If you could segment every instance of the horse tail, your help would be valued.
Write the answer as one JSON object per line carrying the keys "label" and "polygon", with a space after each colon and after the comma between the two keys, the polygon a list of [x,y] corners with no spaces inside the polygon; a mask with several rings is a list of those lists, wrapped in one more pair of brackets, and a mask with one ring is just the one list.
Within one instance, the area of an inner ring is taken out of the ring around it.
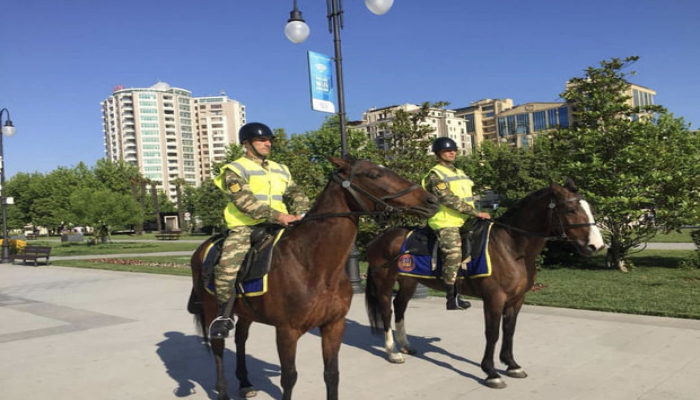
{"label": "horse tail", "polygon": [[377,335],[383,334],[385,329],[383,321],[379,309],[379,297],[378,288],[372,273],[373,268],[370,266],[367,270],[366,286],[365,291],[365,303],[371,330],[372,334]]}
{"label": "horse tail", "polygon": [[193,281],[191,292],[187,304],[187,311],[193,315],[196,328],[200,336],[202,336],[205,342],[208,342],[208,336],[206,333],[206,323],[202,305],[202,299],[200,295],[205,291],[202,276],[201,264],[202,256],[201,251],[208,246],[209,239],[196,249],[191,258],[190,263]]}

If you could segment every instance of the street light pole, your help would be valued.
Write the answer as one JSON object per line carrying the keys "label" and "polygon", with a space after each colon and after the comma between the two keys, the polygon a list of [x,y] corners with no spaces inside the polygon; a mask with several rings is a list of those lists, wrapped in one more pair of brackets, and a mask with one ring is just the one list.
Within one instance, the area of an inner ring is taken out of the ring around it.
{"label": "street light pole", "polygon": [[[2,210],[2,251],[0,263],[9,263],[9,239],[7,227],[7,199],[5,193],[5,171],[4,164],[3,141],[3,135],[10,137],[15,133],[15,129],[10,118],[9,110],[3,108],[0,112],[0,124],[2,128],[0,135],[0,206]],[[2,125],[2,118],[3,113],[7,114],[6,123]]]}
{"label": "street light pole", "polygon": [[[327,0],[327,15],[329,26],[329,32],[334,34],[334,56],[337,84],[338,115],[340,128],[341,150],[341,157],[348,156],[345,103],[340,30],[344,28],[343,17],[342,0]],[[294,0],[290,18],[284,32],[289,40],[295,43],[302,43],[308,36],[310,31],[297,7],[297,2]],[[349,276],[352,287],[354,293],[362,293],[362,290],[358,259],[359,253],[354,243],[346,264],[346,271]],[[394,0],[365,0],[365,4],[372,13],[379,15],[386,13],[392,6]]]}

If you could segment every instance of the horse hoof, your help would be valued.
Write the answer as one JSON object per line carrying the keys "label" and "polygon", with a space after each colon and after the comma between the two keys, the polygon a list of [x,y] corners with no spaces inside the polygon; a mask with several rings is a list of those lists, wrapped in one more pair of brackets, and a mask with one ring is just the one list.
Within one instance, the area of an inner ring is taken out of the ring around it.
{"label": "horse hoof", "polygon": [[485,381],[485,385],[490,388],[497,389],[502,389],[508,386],[506,384],[500,377],[498,378],[486,379]]}
{"label": "horse hoof", "polygon": [[400,351],[401,353],[409,355],[413,355],[417,354],[417,351],[412,348],[401,348]]}
{"label": "horse hoof", "polygon": [[246,388],[241,388],[239,391],[239,396],[245,398],[249,398],[254,397],[257,395],[257,391],[252,387],[244,387]]}
{"label": "horse hoof", "polygon": [[387,359],[390,363],[397,364],[403,364],[405,361],[401,354],[400,354],[395,353],[388,356]]}
{"label": "horse hoof", "polygon": [[517,369],[508,370],[505,372],[507,376],[514,378],[525,378],[528,376],[524,371],[522,368],[515,368]]}

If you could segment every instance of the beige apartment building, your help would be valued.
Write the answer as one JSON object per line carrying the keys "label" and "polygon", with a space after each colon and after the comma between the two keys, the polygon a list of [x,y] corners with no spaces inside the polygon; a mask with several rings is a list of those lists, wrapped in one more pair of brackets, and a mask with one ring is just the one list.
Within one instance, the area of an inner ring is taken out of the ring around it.
{"label": "beige apartment building", "polygon": [[162,81],[148,88],[126,88],[118,85],[109,97],[100,103],[102,107],[106,158],[113,161],[122,160],[137,166],[144,177],[156,182],[172,200],[176,198],[174,179],[181,178],[193,186],[199,186],[203,180],[209,177],[212,162],[224,159],[227,142],[237,142],[237,129],[245,123],[245,108],[238,102],[223,95],[210,97],[194,98],[189,90],[172,87]]}
{"label": "beige apartment building", "polygon": [[471,136],[475,146],[479,146],[484,140],[497,141],[498,135],[496,120],[496,115],[513,107],[513,100],[509,98],[503,99],[484,99],[473,102],[467,107],[459,108],[455,109],[455,117],[465,119],[467,133]]}
{"label": "beige apartment building", "polygon": [[[396,105],[380,108],[372,108],[362,113],[362,120],[351,123],[352,128],[364,131],[370,139],[374,141],[379,148],[388,149],[388,139],[391,134],[391,126],[395,118],[395,114],[399,109],[408,112],[416,112],[420,110],[420,106],[413,104],[404,104],[402,105]],[[466,131],[466,124],[464,119],[455,117],[455,111],[439,108],[431,108],[427,117],[424,119],[423,124],[432,128],[432,133],[430,134],[433,138],[440,137],[448,137],[453,139],[457,144],[461,154],[467,154],[471,153],[472,147],[471,137]]]}
{"label": "beige apartment building", "polygon": [[563,102],[533,102],[519,105],[496,115],[497,123],[498,140],[502,143],[507,143],[514,147],[525,148],[532,145],[534,138],[542,132],[553,129],[560,126],[565,127],[569,126],[571,113],[568,105]]}
{"label": "beige apartment building", "polygon": [[194,98],[196,125],[196,134],[199,144],[198,149],[200,180],[204,181],[212,176],[212,163],[225,161],[226,149],[230,143],[239,144],[238,131],[246,122],[246,113],[245,106],[223,94],[216,96]]}

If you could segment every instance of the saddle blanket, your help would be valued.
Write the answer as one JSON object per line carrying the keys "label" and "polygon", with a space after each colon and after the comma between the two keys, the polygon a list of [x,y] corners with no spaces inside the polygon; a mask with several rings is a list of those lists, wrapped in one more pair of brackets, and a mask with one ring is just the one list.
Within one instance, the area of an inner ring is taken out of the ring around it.
{"label": "saddle blanket", "polygon": [[[402,254],[397,261],[400,275],[431,279],[441,279],[442,275],[442,263],[439,256],[435,263],[436,269],[432,269],[433,261],[431,255],[423,254],[411,254],[406,251],[406,246],[412,230],[407,236],[402,245],[401,252]],[[472,279],[491,275],[491,263],[488,251],[488,240],[492,224],[489,224],[486,236],[486,240],[484,240],[481,253],[477,259],[472,259],[468,262],[465,269],[464,265],[458,271],[458,278],[464,279],[466,277]]]}
{"label": "saddle blanket", "polygon": [[[226,234],[216,236],[205,252],[203,266],[203,276],[208,277],[205,288],[210,294],[215,295],[215,290],[214,267],[218,262],[221,255],[221,249],[226,238]],[[236,296],[241,297],[245,296],[250,297],[264,295],[267,291],[267,273],[261,277],[244,281],[240,285],[236,287]],[[280,237],[282,232],[280,232],[276,239]]]}

